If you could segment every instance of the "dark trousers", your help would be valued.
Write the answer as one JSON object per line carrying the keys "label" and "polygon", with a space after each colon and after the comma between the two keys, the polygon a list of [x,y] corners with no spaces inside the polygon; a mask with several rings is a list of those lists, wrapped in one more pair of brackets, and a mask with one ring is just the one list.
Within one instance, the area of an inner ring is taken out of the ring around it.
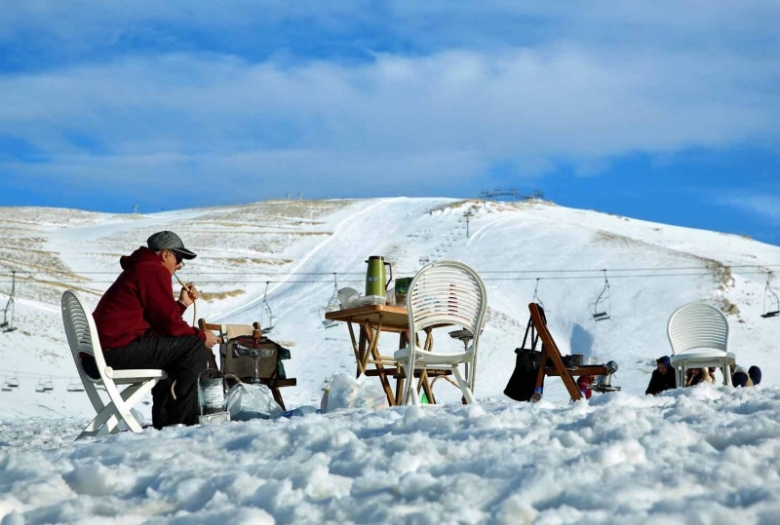
{"label": "dark trousers", "polygon": [[198,422],[199,409],[197,388],[199,374],[207,368],[208,360],[213,354],[197,336],[172,337],[168,336],[141,337],[125,347],[112,349],[104,353],[107,365],[117,369],[139,369],[144,368],[161,369],[167,372],[169,378],[159,382],[152,390],[153,403],[152,412],[153,426],[158,429],[170,425],[179,424],[192,425]]}

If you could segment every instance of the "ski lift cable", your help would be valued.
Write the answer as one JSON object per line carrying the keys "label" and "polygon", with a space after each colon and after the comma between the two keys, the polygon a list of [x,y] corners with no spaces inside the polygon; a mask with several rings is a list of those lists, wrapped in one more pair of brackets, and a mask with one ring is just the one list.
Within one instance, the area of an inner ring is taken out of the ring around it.
{"label": "ski lift cable", "polygon": [[[506,274],[519,273],[529,274],[584,273],[602,272],[602,269],[570,268],[572,269],[546,270],[535,269],[527,270],[490,270],[480,271],[480,274]],[[701,266],[671,266],[669,267],[645,267],[623,268],[610,268],[609,272],[620,272],[651,271],[656,272],[690,270],[701,270]],[[264,275],[287,276],[299,275],[304,276],[319,276],[333,274],[329,271],[321,272],[300,272],[271,271],[262,273]],[[724,265],[733,269],[744,269],[751,268],[760,269],[763,274],[766,268],[780,268],[780,264],[761,265],[753,264],[745,265]],[[246,272],[239,272],[199,271],[194,269],[189,275],[223,275],[227,276],[234,275],[245,275]],[[88,271],[75,272],[81,275],[108,275],[115,276],[117,272],[110,271],[106,272]],[[73,275],[74,271],[47,269],[41,274],[64,274]],[[11,276],[18,271],[14,270],[10,272],[0,270],[0,277]],[[364,275],[364,272],[349,272],[343,271],[338,273],[345,275]],[[32,274],[27,279],[33,279]]]}
{"label": "ski lift cable", "polygon": [[[663,278],[684,277],[694,278],[699,277],[710,277],[713,275],[712,271],[700,271],[693,273],[641,274],[635,274],[613,275],[613,279]],[[323,279],[312,279],[290,280],[242,280],[242,284],[274,283],[275,284],[312,284],[323,283]],[[562,275],[560,276],[550,276],[544,277],[545,280],[554,281],[600,279],[602,276],[586,275],[579,276],[575,275]],[[483,277],[483,281],[508,282],[535,281],[536,277],[520,277],[498,276],[490,277]],[[199,280],[199,284],[224,285],[233,283],[220,280],[209,279],[205,280]],[[752,275],[765,274],[765,271],[756,271],[752,272],[741,272],[740,275]],[[91,281],[91,284],[111,284],[115,281]],[[351,283],[360,284],[363,280],[355,279],[346,282]],[[96,289],[94,293],[100,294]],[[68,284],[67,280],[62,283]]]}

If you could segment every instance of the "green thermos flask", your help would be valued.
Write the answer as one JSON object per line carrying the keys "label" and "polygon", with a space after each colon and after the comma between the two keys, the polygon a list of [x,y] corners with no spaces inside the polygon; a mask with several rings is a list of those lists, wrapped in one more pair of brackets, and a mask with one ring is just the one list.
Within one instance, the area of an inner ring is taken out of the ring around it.
{"label": "green thermos flask", "polygon": [[[383,256],[371,256],[365,261],[367,265],[365,296],[380,296],[385,297],[387,288],[392,278],[392,266],[390,262],[385,262]],[[386,278],[385,265],[389,267],[390,278],[385,281]]]}

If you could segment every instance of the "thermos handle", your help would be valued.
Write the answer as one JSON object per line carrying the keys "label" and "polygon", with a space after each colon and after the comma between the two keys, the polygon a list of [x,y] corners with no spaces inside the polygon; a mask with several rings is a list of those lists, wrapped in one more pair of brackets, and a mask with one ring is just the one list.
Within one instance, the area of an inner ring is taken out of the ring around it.
{"label": "thermos handle", "polygon": [[392,281],[392,266],[390,262],[384,262],[383,264],[388,266],[389,268],[389,273],[390,275],[388,280],[385,286],[386,291],[391,281]]}

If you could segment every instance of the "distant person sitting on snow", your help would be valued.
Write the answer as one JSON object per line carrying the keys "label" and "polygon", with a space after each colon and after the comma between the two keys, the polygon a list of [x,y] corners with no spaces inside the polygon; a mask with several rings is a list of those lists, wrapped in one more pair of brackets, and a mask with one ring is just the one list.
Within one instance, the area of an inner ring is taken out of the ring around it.
{"label": "distant person sitting on snow", "polygon": [[657,360],[657,366],[653,373],[646,391],[646,394],[655,395],[666,390],[677,388],[675,373],[671,366],[670,358],[667,356],[663,356]]}
{"label": "distant person sitting on snow", "polygon": [[732,385],[735,387],[750,387],[755,386],[749,375],[747,371],[741,366],[735,364],[731,365],[732,381]]}
{"label": "distant person sitting on snow", "polygon": [[748,369],[748,375],[752,382],[754,386],[759,385],[761,381],[762,375],[761,369],[757,366],[753,365]]}
{"label": "distant person sitting on snow", "polygon": [[692,368],[687,371],[687,379],[685,385],[687,387],[694,386],[699,383],[704,382],[714,384],[715,380],[711,374],[709,368],[703,367],[705,368]]}
{"label": "distant person sitting on snow", "polygon": [[210,331],[204,332],[190,326],[182,319],[182,315],[199,295],[192,282],[182,287],[177,301],[173,298],[172,275],[184,265],[183,259],[191,260],[197,255],[185,248],[179,236],[172,232],[163,231],[154,234],[147,239],[147,247],[140,247],[131,254],[120,258],[122,272],[101,298],[93,315],[107,365],[117,369],[134,369],[149,368],[166,370],[168,378],[158,383],[152,390],[153,402],[152,412],[153,426],[158,429],[173,424],[196,424],[198,420],[197,380],[200,373],[207,368],[209,360],[214,358],[210,349],[220,340]]}
{"label": "distant person sitting on snow", "polygon": [[592,395],[592,389],[593,377],[589,375],[583,375],[578,378],[577,382],[577,386],[582,394],[586,399],[590,399]]}

